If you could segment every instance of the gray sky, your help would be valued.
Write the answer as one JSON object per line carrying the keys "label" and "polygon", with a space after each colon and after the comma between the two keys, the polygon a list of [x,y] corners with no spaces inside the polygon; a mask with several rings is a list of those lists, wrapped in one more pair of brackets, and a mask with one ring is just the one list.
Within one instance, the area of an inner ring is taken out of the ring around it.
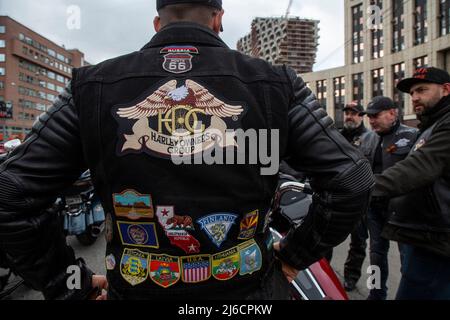
{"label": "gray sky", "polygon": [[[8,15],[28,27],[60,45],[64,44],[66,48],[78,48],[86,54],[86,60],[92,63],[98,63],[106,59],[138,50],[146,44],[154,34],[152,22],[156,12],[155,6],[156,0],[14,0],[0,0],[0,15]],[[320,43],[315,70],[319,70],[344,65],[344,0],[294,0],[291,15],[320,20]],[[225,32],[221,36],[230,47],[235,49],[237,40],[249,32],[251,23],[254,17],[261,16],[265,17],[285,15],[289,0],[223,0],[225,12],[224,25]],[[81,28],[72,30],[66,26],[70,15],[67,11],[72,4],[80,8]]]}

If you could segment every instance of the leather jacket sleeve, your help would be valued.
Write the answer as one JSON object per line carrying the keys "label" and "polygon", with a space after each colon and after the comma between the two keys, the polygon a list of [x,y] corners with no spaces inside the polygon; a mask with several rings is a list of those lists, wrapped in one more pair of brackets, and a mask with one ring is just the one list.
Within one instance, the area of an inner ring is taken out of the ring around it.
{"label": "leather jacket sleeve", "polygon": [[79,298],[84,290],[71,291],[66,287],[67,267],[71,265],[79,265],[84,280],[83,289],[89,290],[91,272],[81,260],[76,260],[72,249],[66,243],[61,221],[56,212],[49,208],[54,203],[59,191],[71,185],[85,168],[78,127],[78,117],[69,87],[58,98],[50,110],[39,117],[23,144],[12,153],[6,162],[0,165],[0,250],[4,252],[13,271],[19,275],[35,290],[42,291],[46,299],[71,298]]}
{"label": "leather jacket sleeve", "polygon": [[350,145],[334,126],[333,120],[328,116],[325,110],[321,107],[313,93],[308,89],[302,79],[298,77],[293,70],[287,69],[287,74],[292,84],[293,97],[289,114],[289,125],[290,129],[288,150],[289,164],[298,171],[306,173],[311,180],[311,185],[315,192],[310,212],[301,225],[292,226],[286,237],[281,242],[279,256],[285,262],[298,269],[304,269],[322,258],[327,251],[343,242],[367,211],[371,190],[374,184],[374,179],[369,162],[357,149]]}

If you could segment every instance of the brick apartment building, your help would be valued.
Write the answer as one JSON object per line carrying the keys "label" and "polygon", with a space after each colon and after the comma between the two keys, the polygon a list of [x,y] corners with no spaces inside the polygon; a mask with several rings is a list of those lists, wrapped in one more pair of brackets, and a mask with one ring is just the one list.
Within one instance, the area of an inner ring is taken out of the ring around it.
{"label": "brick apartment building", "polygon": [[11,18],[7,16],[0,16],[0,142],[15,138],[23,139],[29,131],[37,117],[48,109],[58,95],[70,81],[72,68],[86,65],[83,53],[76,49],[68,50],[56,44]]}
{"label": "brick apartment building", "polygon": [[281,17],[277,18],[257,18],[253,20],[250,33],[246,36],[240,39],[237,44],[237,50],[246,54],[263,59],[274,64],[285,64],[291,67],[299,73],[311,72],[316,59],[319,36],[318,35],[319,29],[318,27],[319,21],[306,19],[302,19],[298,17],[290,17],[288,18]]}

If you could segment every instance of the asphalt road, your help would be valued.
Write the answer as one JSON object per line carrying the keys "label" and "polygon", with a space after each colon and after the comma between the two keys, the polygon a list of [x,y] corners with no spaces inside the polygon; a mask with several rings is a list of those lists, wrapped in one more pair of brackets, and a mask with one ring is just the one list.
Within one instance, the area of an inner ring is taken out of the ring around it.
{"label": "asphalt road", "polygon": [[[98,274],[105,274],[105,261],[104,263],[105,242],[103,234],[95,244],[89,247],[82,247],[74,237],[70,237],[68,241],[76,251],[77,256],[84,258],[92,270]],[[388,281],[388,300],[394,299],[400,279],[400,260],[397,245],[392,242],[389,256],[390,274]],[[362,276],[355,291],[348,293],[351,300],[364,300],[368,297],[369,290],[366,283],[369,276],[366,272],[369,265],[368,254],[363,267]],[[348,246],[349,240],[348,240],[340,246],[335,248],[333,258],[332,265],[341,281],[342,281],[344,264],[347,256]],[[9,298],[15,300],[42,300],[43,298],[40,293],[29,289],[25,287],[22,287]]]}

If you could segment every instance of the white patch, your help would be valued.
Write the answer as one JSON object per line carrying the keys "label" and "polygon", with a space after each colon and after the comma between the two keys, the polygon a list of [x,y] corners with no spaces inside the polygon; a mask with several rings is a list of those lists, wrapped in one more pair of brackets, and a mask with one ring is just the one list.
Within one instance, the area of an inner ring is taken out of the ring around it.
{"label": "white patch", "polygon": [[405,138],[403,139],[402,139],[396,142],[395,145],[400,148],[403,147],[407,147],[408,145],[411,141],[411,140]]}
{"label": "white patch", "polygon": [[188,89],[186,86],[182,86],[168,93],[168,96],[173,100],[178,102],[181,101],[187,97],[189,93]]}

